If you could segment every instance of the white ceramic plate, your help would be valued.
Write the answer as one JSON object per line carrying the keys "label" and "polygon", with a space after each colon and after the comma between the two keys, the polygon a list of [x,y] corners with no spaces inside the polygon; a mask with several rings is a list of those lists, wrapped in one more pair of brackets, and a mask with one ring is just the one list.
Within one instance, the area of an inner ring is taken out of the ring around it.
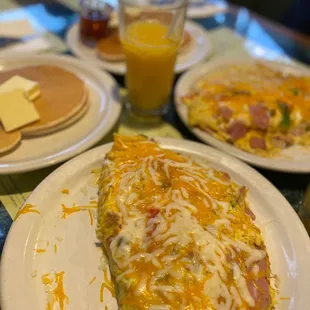
{"label": "white ceramic plate", "polygon": [[[273,158],[267,158],[248,153],[230,144],[221,141],[215,138],[198,128],[190,128],[188,125],[188,113],[186,105],[181,103],[181,98],[191,90],[192,86],[199,78],[216,69],[224,65],[232,64],[253,63],[258,60],[250,59],[243,59],[237,58],[225,59],[221,58],[213,61],[212,60],[186,73],[178,80],[174,94],[176,109],[179,116],[185,125],[201,140],[213,146],[256,166],[266,168],[266,169],[298,173],[306,173],[310,172],[310,148],[306,148],[298,146],[294,146],[282,151],[279,155]],[[261,61],[261,62],[285,73],[289,73],[299,75],[310,75],[310,71],[304,67],[285,63]]]}
{"label": "white ceramic plate", "polygon": [[[99,270],[101,251],[96,245],[95,229],[96,219],[92,225],[87,211],[82,211],[71,214],[65,219],[61,218],[63,214],[61,204],[71,207],[74,203],[78,206],[88,204],[90,200],[96,199],[95,177],[90,170],[100,168],[107,151],[111,148],[111,143],[86,152],[66,163],[55,171],[42,182],[27,200],[26,204],[33,204],[40,214],[33,213],[23,214],[14,222],[7,238],[2,256],[1,273],[1,304],[2,310],[30,309],[35,310],[45,309],[47,296],[41,279],[42,275],[52,271],[59,272],[64,271],[64,284],[65,292],[70,300],[65,310],[105,309],[106,304],[109,310],[117,310],[116,302],[107,290],[104,291],[104,303],[100,302],[99,295],[100,287],[103,281],[103,272]],[[279,301],[275,309],[308,309],[310,302],[309,286],[310,282],[310,243],[308,235],[295,212],[279,191],[255,170],[238,160],[217,150],[198,143],[182,140],[158,138],[162,147],[187,154],[199,160],[207,160],[216,168],[228,172],[235,181],[249,188],[248,201],[257,218],[256,222],[262,231],[270,257],[272,272],[280,276]],[[34,253],[37,248],[47,249],[45,253]],[[71,192],[67,195],[60,192],[66,187]],[[55,243],[58,248],[57,254],[53,251]],[[289,300],[281,300],[280,297],[289,297]],[[89,284],[95,277],[95,281]]]}
{"label": "white ceramic plate", "polygon": [[0,59],[0,70],[8,70],[14,68],[42,64],[53,65],[58,66],[74,73],[82,79],[86,84],[89,90],[89,108],[85,115],[75,123],[68,127],[52,134],[30,139],[23,139],[18,148],[8,154],[0,156],[0,174],[4,174],[29,171],[52,165],[66,160],[82,152],[91,147],[101,140],[113,127],[119,118],[121,107],[118,97],[118,87],[114,79],[107,73],[73,58],[64,56],[27,56],[29,57],[7,58]]}
{"label": "white ceramic plate", "polygon": [[[204,28],[193,22],[186,21],[185,25],[185,29],[192,35],[193,41],[192,45],[188,51],[178,56],[175,72],[180,73],[186,70],[200,62],[206,59],[211,54],[211,50],[212,46],[207,33]],[[125,62],[122,61],[118,62],[104,61],[97,57],[96,53],[96,49],[88,47],[82,44],[79,39],[79,24],[74,24],[69,30],[67,34],[67,43],[72,52],[77,56],[84,60],[92,63],[99,67],[107,70],[112,73],[121,75],[125,75],[126,69]]]}
{"label": "white ceramic plate", "polygon": [[217,1],[201,0],[190,0],[188,4],[187,15],[187,17],[192,18],[204,18],[212,16],[219,13],[224,13],[227,9],[227,4],[224,2]]}

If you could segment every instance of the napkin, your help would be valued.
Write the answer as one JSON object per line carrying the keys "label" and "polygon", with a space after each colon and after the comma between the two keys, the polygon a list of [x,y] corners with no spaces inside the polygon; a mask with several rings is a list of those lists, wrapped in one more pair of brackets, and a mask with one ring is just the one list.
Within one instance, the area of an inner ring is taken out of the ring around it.
{"label": "napkin", "polygon": [[18,20],[6,21],[1,21],[0,24],[0,37],[9,37],[20,38],[26,36],[33,35],[36,31],[31,24],[27,19],[22,19]]}
{"label": "napkin", "polygon": [[10,175],[0,175],[0,200],[8,212],[11,218],[14,219],[21,206],[22,206],[31,193],[41,181],[45,178],[54,170],[55,170],[55,166],[47,168],[32,172]]}

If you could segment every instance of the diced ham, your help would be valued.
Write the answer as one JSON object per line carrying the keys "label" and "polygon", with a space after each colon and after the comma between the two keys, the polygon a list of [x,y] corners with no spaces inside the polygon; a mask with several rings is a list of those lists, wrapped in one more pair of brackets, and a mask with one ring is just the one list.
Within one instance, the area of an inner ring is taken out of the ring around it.
{"label": "diced ham", "polygon": [[[246,195],[247,191],[247,188],[244,186],[242,186],[239,190],[238,196],[236,200],[236,203],[241,204],[245,202]],[[256,218],[254,214],[249,207],[246,207],[245,209],[245,213],[253,220],[257,219]]]}
{"label": "diced ham", "polygon": [[255,215],[249,207],[246,207],[245,209],[245,213],[254,221],[256,218],[256,216]]}
{"label": "diced ham", "polygon": [[266,143],[264,139],[260,137],[254,137],[256,136],[252,137],[251,136],[250,142],[250,146],[255,149],[259,149],[266,150],[267,146],[266,148]]}
{"label": "diced ham", "polygon": [[222,118],[227,122],[229,121],[232,116],[233,113],[231,109],[225,106],[221,106],[219,107]]}
{"label": "diced ham", "polygon": [[293,139],[291,137],[283,135],[277,135],[272,138],[273,145],[274,147],[283,149],[287,147],[293,143]]}
{"label": "diced ham", "polygon": [[259,102],[258,104],[249,106],[249,111],[252,118],[253,123],[256,128],[263,130],[267,130],[267,129],[269,125],[269,117],[267,109],[261,104]]}
{"label": "diced ham", "polygon": [[[254,309],[257,309],[262,310],[267,309],[271,302],[271,298],[269,290],[269,285],[267,277],[267,273],[268,269],[266,259],[264,259],[256,263],[258,265],[259,269],[258,277],[247,280],[247,284],[249,291],[255,302],[256,306]],[[251,273],[252,267],[249,267],[249,268],[248,272]]]}
{"label": "diced ham", "polygon": [[229,174],[225,172],[222,172],[222,175],[225,180],[226,181],[230,181],[231,179]]}
{"label": "diced ham", "polygon": [[159,209],[150,208],[149,211],[149,218],[153,218],[157,216],[159,212]]}
{"label": "diced ham", "polygon": [[232,141],[235,141],[245,136],[247,132],[247,129],[245,125],[242,121],[236,120],[230,126],[227,131],[230,136]]}
{"label": "diced ham", "polygon": [[242,186],[239,190],[238,195],[236,201],[237,204],[240,204],[244,202],[246,196],[247,190],[248,189],[244,186]]}

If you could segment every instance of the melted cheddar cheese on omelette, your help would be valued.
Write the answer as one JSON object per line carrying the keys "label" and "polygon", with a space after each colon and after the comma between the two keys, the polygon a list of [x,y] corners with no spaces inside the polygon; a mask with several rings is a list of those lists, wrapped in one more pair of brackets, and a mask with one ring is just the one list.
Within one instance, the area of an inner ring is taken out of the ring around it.
{"label": "melted cheddar cheese on omelette", "polygon": [[269,157],[279,153],[279,151],[295,144],[305,146],[310,146],[310,78],[291,75],[286,75],[260,63],[252,64],[227,65],[209,73],[199,79],[194,85],[191,92],[181,99],[188,107],[189,126],[198,127],[217,138],[230,143],[248,152]]}
{"label": "melted cheddar cheese on omelette", "polygon": [[99,184],[99,206],[97,235],[108,258],[109,265],[115,286],[119,309],[126,310],[140,309],[159,310],[181,309],[185,310],[214,309],[226,310],[249,309],[273,309],[275,302],[275,292],[270,283],[271,276],[269,259],[260,230],[254,224],[254,215],[250,210],[246,201],[247,189],[234,183],[227,173],[216,170],[206,165],[193,162],[191,158],[160,148],[158,144],[141,136],[131,137],[116,136],[112,150],[106,155]]}

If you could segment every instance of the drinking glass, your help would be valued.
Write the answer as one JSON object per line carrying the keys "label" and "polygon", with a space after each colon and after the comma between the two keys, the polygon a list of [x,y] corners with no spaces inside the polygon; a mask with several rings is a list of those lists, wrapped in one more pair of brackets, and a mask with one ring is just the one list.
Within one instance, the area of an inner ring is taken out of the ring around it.
{"label": "drinking glass", "polygon": [[126,86],[128,90],[128,105],[133,114],[139,117],[146,118],[162,116],[165,112],[169,99],[174,77],[174,69],[177,56],[177,52],[182,40],[187,4],[187,0],[119,0],[119,25],[120,37],[126,58]]}

